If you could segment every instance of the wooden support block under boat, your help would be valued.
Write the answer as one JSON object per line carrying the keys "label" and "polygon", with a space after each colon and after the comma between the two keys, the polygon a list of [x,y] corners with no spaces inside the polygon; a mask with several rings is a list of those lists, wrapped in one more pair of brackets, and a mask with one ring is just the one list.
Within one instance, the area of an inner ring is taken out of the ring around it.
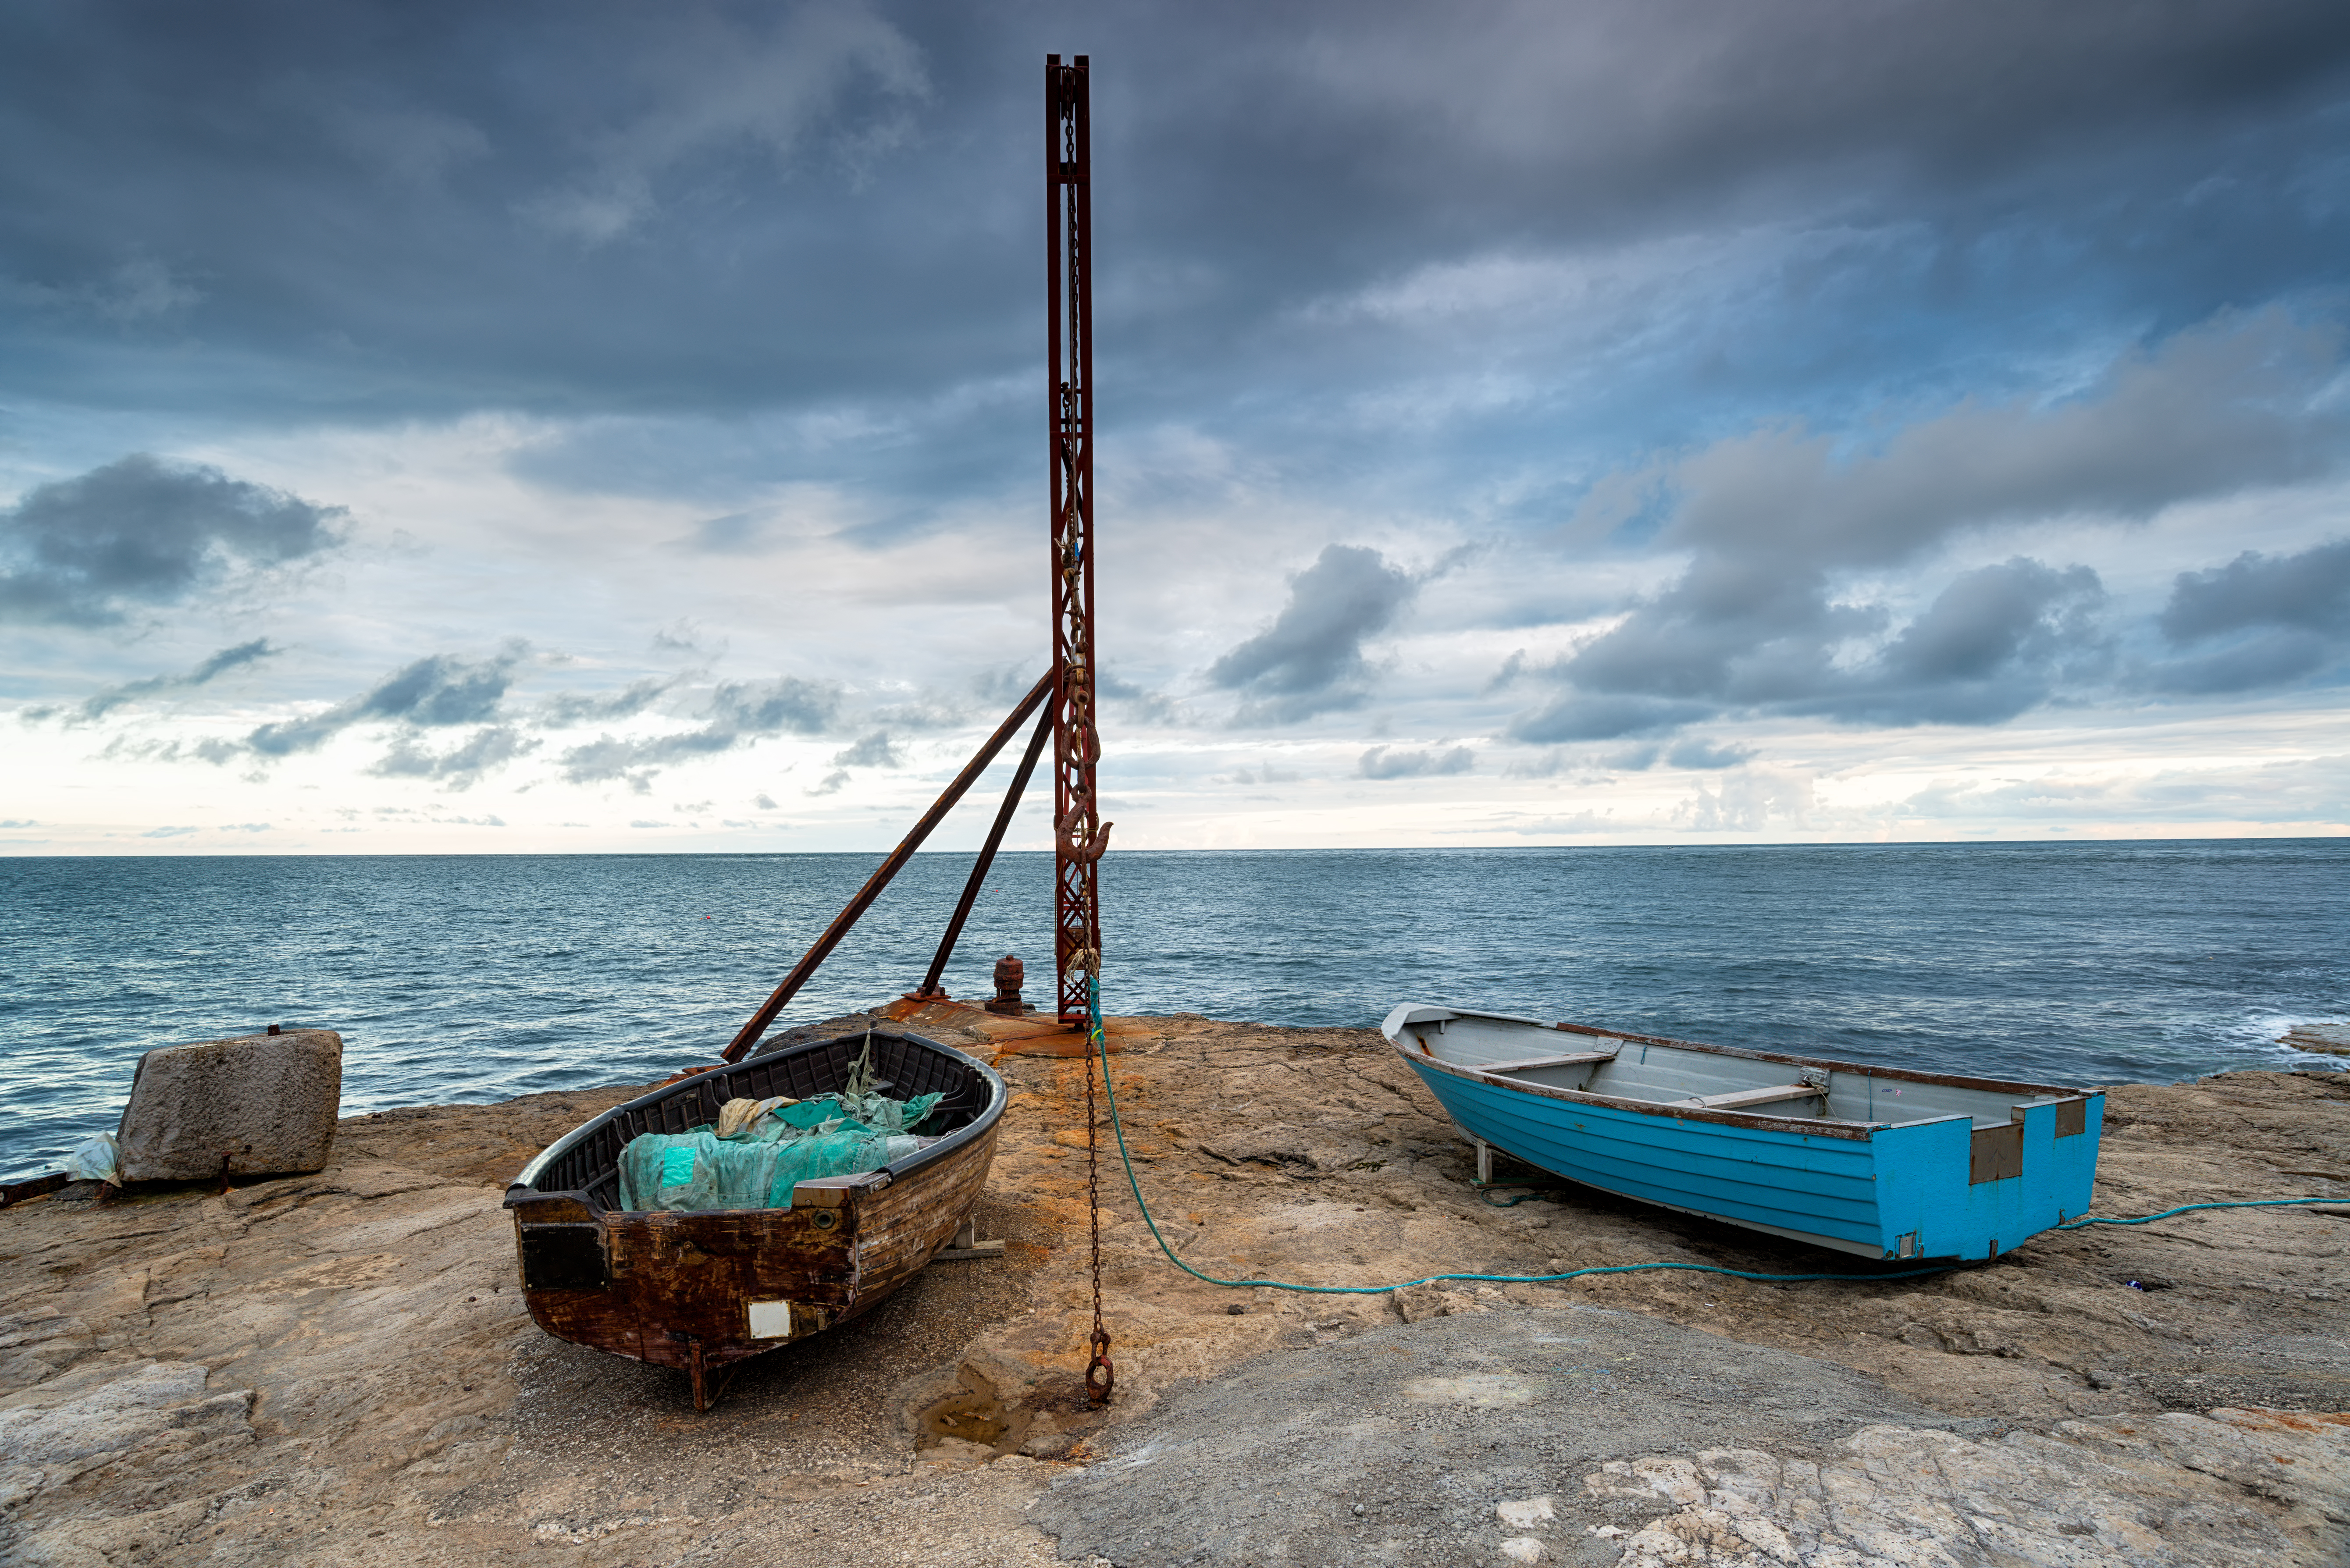
{"label": "wooden support block under boat", "polygon": [[[509,1189],[504,1205],[515,1212],[525,1299],[536,1323],[557,1337],[691,1373],[701,1404],[703,1374],[828,1328],[867,1311],[924,1266],[968,1220],[985,1182],[1008,1093],[993,1069],[920,1035],[878,1032],[803,1044],[664,1086],[583,1124],[533,1159]],[[645,1132],[681,1132],[715,1122],[719,1107],[731,1098],[814,1097],[840,1089],[869,1039],[875,1075],[898,1097],[943,1095],[924,1131],[944,1133],[938,1142],[883,1169],[795,1183],[791,1208],[672,1213],[620,1210],[617,1174],[621,1148]]]}

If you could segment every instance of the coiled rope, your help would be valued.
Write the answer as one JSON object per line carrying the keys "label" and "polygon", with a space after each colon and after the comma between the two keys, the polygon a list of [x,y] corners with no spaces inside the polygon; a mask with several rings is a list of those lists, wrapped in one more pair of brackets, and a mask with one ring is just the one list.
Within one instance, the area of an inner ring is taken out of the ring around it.
{"label": "coiled rope", "polygon": [[[1173,1265],[1204,1282],[1229,1288],[1267,1288],[1304,1293],[1343,1294],[1383,1294],[1421,1284],[1447,1281],[1500,1283],[1555,1283],[1583,1277],[1658,1271],[1683,1272],[1777,1283],[1817,1282],[1871,1282],[1915,1278],[1949,1272],[1964,1265],[1955,1262],[1905,1271],[1870,1273],[1829,1272],[1769,1273],[1698,1263],[1666,1262],[1586,1267],[1549,1274],[1435,1273],[1395,1283],[1349,1286],[1314,1285],[1271,1279],[1227,1279],[1209,1274],[1185,1262],[1170,1246],[1141,1193],[1125,1137],[1109,1067],[1107,1037],[1100,1009],[1098,969],[1088,972],[1089,1046],[1099,1054],[1101,1080],[1122,1163],[1139,1211],[1160,1251]],[[2140,1225],[2199,1210],[2336,1203],[2350,1204],[2350,1199],[2297,1198],[2194,1204],[2140,1217],[2081,1219],[2054,1228],[2065,1231],[2100,1224]]]}

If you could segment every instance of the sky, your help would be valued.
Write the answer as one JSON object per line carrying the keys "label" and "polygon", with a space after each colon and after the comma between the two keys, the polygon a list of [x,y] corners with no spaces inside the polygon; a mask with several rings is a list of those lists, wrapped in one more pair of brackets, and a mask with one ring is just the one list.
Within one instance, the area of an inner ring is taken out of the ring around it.
{"label": "sky", "polygon": [[[1116,849],[2337,836],[2350,817],[2350,9],[2300,0],[1578,0],[1578,4],[695,4],[0,0],[0,854],[864,851],[893,844],[1047,662],[1043,63],[1046,52],[1091,57],[1103,790]],[[976,797],[932,842],[974,846],[989,814]],[[1041,800],[1009,842],[1050,846]]]}

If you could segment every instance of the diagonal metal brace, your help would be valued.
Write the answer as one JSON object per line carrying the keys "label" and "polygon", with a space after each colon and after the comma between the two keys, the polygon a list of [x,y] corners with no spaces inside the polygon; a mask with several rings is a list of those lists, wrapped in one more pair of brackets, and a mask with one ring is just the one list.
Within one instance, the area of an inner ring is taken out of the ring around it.
{"label": "diagonal metal brace", "polygon": [[722,1053],[724,1061],[739,1062],[757,1043],[770,1024],[910,859],[931,832],[984,772],[1014,732],[1055,689],[1055,673],[1048,672],[1034,686],[888,858],[875,870],[857,894]]}

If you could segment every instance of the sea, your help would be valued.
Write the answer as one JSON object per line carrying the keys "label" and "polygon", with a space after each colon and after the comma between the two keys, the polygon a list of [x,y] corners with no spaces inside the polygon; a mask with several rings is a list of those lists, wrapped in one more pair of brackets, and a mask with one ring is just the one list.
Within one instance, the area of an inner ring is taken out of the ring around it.
{"label": "sea", "polygon": [[[1115,853],[1102,862],[1106,1012],[1370,1028],[1398,1002],[1439,1003],[1870,1064],[2074,1085],[2176,1081],[2237,1068],[2350,1069],[2350,1058],[2301,1054],[2277,1042],[2291,1025],[2350,1018],[2350,839]],[[0,1179],[54,1170],[74,1144],[117,1123],[139,1054],[153,1047],[284,1026],[333,1028],[344,1037],[344,1114],[654,1079],[712,1057],[879,864],[879,854],[670,856],[34,857],[0,860]],[[918,855],[783,1016],[782,1027],[876,1004],[918,985],[972,862],[968,853]],[[1051,855],[1000,856],[945,979],[954,995],[985,996],[994,960],[1016,951],[1029,967],[1028,999],[1051,1005]]]}

